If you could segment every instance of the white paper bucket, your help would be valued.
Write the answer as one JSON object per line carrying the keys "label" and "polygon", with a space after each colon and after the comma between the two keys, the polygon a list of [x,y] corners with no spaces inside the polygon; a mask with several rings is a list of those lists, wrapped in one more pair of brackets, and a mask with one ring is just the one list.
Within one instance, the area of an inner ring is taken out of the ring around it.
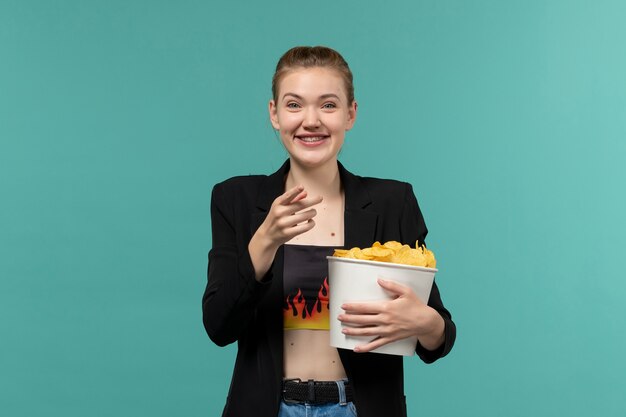
{"label": "white paper bucket", "polygon": [[[343,303],[350,302],[373,301],[391,299],[391,297],[377,282],[378,278],[394,281],[411,287],[417,296],[422,302],[427,303],[437,269],[389,263],[328,256],[329,270],[330,345],[335,347],[353,350],[356,346],[366,344],[374,339],[370,336],[349,336],[342,333],[343,324],[336,317],[344,311],[340,307]],[[413,337],[397,341],[383,346],[373,351],[379,353],[408,356],[414,355],[417,338]]]}

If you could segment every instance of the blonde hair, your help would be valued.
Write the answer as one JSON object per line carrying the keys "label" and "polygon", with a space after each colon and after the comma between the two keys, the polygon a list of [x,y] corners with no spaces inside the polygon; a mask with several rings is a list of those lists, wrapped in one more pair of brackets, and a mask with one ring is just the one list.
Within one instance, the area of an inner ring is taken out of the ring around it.
{"label": "blonde hair", "polygon": [[330,48],[322,46],[297,46],[287,51],[278,61],[272,81],[272,95],[275,102],[278,98],[278,86],[282,78],[290,71],[299,68],[307,68],[318,67],[334,69],[340,74],[343,79],[346,90],[349,105],[354,101],[354,96],[353,75],[345,59],[336,51]]}

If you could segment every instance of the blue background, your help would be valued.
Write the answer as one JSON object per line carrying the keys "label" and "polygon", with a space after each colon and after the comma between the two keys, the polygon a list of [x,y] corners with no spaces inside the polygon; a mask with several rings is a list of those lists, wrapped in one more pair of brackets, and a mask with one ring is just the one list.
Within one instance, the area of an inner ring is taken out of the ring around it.
{"label": "blue background", "polygon": [[428,367],[415,358],[405,361],[409,415],[452,416],[623,416],[625,412],[626,286],[623,269],[626,229],[626,163],[626,3],[619,1],[413,1],[384,3],[353,1],[286,2],[132,1],[0,1],[0,411],[6,416],[216,416],[222,413],[236,347],[218,348],[203,333],[200,304],[210,243],[209,193],[213,184],[234,175],[273,172],[287,157],[270,126],[266,110],[273,68],[280,55],[294,45],[329,45],[344,54],[354,72],[359,115],[339,159],[354,173],[412,182],[430,230],[428,241],[439,260],[438,284],[459,328],[457,345],[448,358]]}

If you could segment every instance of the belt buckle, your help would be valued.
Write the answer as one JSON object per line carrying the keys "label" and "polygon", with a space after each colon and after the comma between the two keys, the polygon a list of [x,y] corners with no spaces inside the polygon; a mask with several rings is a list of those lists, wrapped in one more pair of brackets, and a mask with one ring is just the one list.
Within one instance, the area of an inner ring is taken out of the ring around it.
{"label": "belt buckle", "polygon": [[283,400],[286,404],[300,404],[303,402],[296,400],[290,399],[285,396],[286,393],[285,384],[289,382],[293,382],[302,383],[302,380],[299,378],[292,378],[288,379],[284,379],[283,382],[282,396]]}

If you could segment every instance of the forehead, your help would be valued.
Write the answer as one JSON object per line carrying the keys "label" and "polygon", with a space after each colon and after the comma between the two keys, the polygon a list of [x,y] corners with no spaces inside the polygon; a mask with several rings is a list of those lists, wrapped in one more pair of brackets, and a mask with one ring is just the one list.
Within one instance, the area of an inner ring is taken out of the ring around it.
{"label": "forehead", "polygon": [[280,81],[278,87],[279,97],[282,98],[285,94],[290,93],[296,94],[303,97],[317,97],[326,94],[335,94],[347,101],[347,93],[343,79],[340,73],[334,69],[322,67],[313,67],[311,68],[298,68],[291,70],[284,75]]}

